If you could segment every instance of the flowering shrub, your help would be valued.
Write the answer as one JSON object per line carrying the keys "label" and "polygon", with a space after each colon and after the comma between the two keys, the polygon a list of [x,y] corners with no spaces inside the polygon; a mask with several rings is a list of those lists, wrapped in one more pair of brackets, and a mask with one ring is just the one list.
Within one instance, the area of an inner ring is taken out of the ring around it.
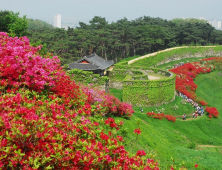
{"label": "flowering shrub", "polygon": [[180,66],[176,68],[169,70],[177,74],[176,79],[176,90],[179,91],[185,95],[189,98],[193,99],[194,101],[196,98],[195,91],[197,87],[197,86],[193,81],[193,80],[198,74],[202,73],[206,73],[211,71],[211,69],[210,67],[205,65],[201,65],[200,63],[196,62],[194,63],[187,63],[182,66]]}
{"label": "flowering shrub", "polygon": [[[102,117],[103,113],[112,113],[118,115],[126,115],[130,116],[133,112],[132,107],[126,104],[122,104],[112,96],[104,94],[101,97],[87,89],[81,88],[72,81],[69,78],[58,63],[59,61],[57,57],[49,58],[43,58],[38,55],[37,51],[40,47],[34,48],[30,46],[27,38],[14,38],[8,37],[6,33],[0,33],[0,56],[1,60],[0,71],[0,82],[1,86],[0,91],[0,169],[25,169],[29,170],[36,169],[126,169],[153,169],[158,170],[158,164],[152,159],[145,160],[145,153],[140,151],[135,155],[130,155],[125,150],[122,144],[123,140],[122,136],[117,136],[113,131],[119,130],[122,126],[123,122],[115,122],[115,119]],[[105,131],[103,127],[107,127]]]}
{"label": "flowering shrub", "polygon": [[27,37],[20,38],[14,37],[16,38],[8,37],[6,33],[0,33],[0,60],[1,62],[0,67],[1,73],[0,71],[1,80],[7,82],[8,86],[18,87],[25,86],[33,90],[40,91],[46,87],[44,86],[51,87],[55,84],[55,79],[65,76],[65,72],[62,71],[62,67],[56,63],[60,62],[57,56],[55,56],[52,59],[48,58],[43,58],[37,54],[37,50],[41,50],[41,46],[35,47],[30,47],[29,41]]}
{"label": "flowering shrub", "polygon": [[220,70],[222,70],[222,57],[210,57],[212,58],[203,59],[199,62],[204,63],[209,63],[207,64],[211,66],[211,68],[212,68]]}
{"label": "flowering shrub", "polygon": [[129,103],[120,102],[120,100],[110,94],[108,94],[104,91],[100,91],[90,86],[90,88],[84,86],[82,89],[84,93],[91,97],[90,103],[96,105],[97,105],[96,110],[96,112],[100,114],[107,115],[111,114],[117,116],[122,116],[131,117],[134,112],[132,105],[128,104]]}
{"label": "flowering shrub", "polygon": [[171,115],[165,115],[164,113],[160,113],[148,112],[147,115],[148,117],[152,117],[152,118],[161,120],[161,119],[165,118],[169,121],[175,122],[176,121],[176,117],[175,117]]}
{"label": "flowering shrub", "polygon": [[137,129],[136,130],[135,128],[134,133],[139,134],[141,134],[141,132],[140,128]]}
{"label": "flowering shrub", "polygon": [[[0,97],[0,103],[1,113],[0,126],[0,133],[1,137],[0,144],[1,148],[0,149],[0,167],[3,169],[20,167],[24,169],[34,169],[51,168],[56,169],[68,166],[75,169],[95,169],[101,167],[107,169],[117,167],[124,167],[127,169],[134,166],[150,167],[150,164],[146,164],[138,156],[130,157],[127,153],[121,143],[123,140],[121,136],[116,137],[111,131],[114,127],[117,131],[122,126],[122,122],[116,123],[111,117],[106,120],[102,120],[98,123],[92,116],[80,116],[72,110],[56,101],[59,98],[51,98],[45,101],[27,98],[24,90],[23,94],[19,93],[15,94],[10,93]],[[107,135],[102,128],[103,124],[108,124],[109,133]]]}
{"label": "flowering shrub", "polygon": [[202,100],[198,102],[203,106],[209,105],[208,104],[206,101]]}
{"label": "flowering shrub", "polygon": [[206,113],[207,111],[209,113],[209,117],[212,118],[213,117],[218,118],[219,117],[219,113],[217,109],[214,107],[206,107],[205,111],[206,109]]}
{"label": "flowering shrub", "polygon": [[175,122],[176,121],[176,117],[175,117],[171,115],[165,115],[165,118],[169,121]]}
{"label": "flowering shrub", "polygon": [[[205,101],[201,99],[201,100],[196,96],[195,91],[197,87],[197,86],[193,81],[193,80],[198,74],[203,73],[209,73],[215,66],[215,65],[219,64],[220,65],[216,67],[218,67],[222,65],[222,57],[211,57],[213,58],[209,58],[201,60],[200,62],[188,63],[178,67],[170,70],[171,71],[177,74],[176,79],[176,90],[181,92],[183,94],[204,106],[208,105],[209,104]],[[208,109],[206,110],[209,114],[209,117],[217,117],[219,116],[219,112],[217,110],[215,111],[216,108],[212,109],[209,109],[211,107],[207,107]],[[215,61],[209,63],[206,61]]]}

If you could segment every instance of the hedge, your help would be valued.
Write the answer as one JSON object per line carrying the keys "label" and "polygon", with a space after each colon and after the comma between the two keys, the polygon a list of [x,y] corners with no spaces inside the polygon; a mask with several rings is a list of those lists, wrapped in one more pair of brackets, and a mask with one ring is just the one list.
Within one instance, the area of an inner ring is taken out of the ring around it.
{"label": "hedge", "polygon": [[123,84],[123,101],[131,104],[135,106],[149,106],[160,105],[171,101],[174,100],[175,94],[175,75],[172,76],[172,77],[164,79],[154,80],[129,80],[125,78]]}

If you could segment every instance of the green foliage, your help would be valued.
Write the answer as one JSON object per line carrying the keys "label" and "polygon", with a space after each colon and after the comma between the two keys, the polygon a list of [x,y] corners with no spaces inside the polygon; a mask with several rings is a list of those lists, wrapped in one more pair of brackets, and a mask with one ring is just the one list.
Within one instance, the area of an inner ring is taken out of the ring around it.
{"label": "green foliage", "polygon": [[111,88],[110,87],[109,92],[112,94],[121,101],[122,101],[122,89],[117,89]]}
{"label": "green foliage", "polygon": [[188,18],[184,19],[180,18],[176,18],[171,20],[174,24],[175,23],[179,25],[181,25],[185,24],[190,23],[194,24],[199,23],[207,24],[207,20],[192,18]]}
{"label": "green foliage", "polygon": [[132,73],[135,75],[143,75],[143,72],[136,70],[132,70]]}
{"label": "green foliage", "polygon": [[70,74],[71,79],[75,80],[76,82],[80,82],[82,84],[87,85],[92,84],[96,86],[100,85],[104,85],[108,82],[109,78],[106,76],[101,76],[97,74],[92,74],[94,73],[90,71],[86,71],[75,69],[68,71],[69,76]]}
{"label": "green foliage", "polygon": [[196,147],[196,143],[195,142],[191,142],[187,144],[189,145],[187,147],[191,149],[195,149]]}
{"label": "green foliage", "polygon": [[54,28],[53,25],[47,23],[47,22],[37,19],[33,19],[27,18],[28,27],[27,28],[28,32],[29,30],[40,29],[47,28],[51,29]]}
{"label": "green foliage", "polygon": [[129,71],[124,69],[115,69],[109,73],[109,77],[111,81],[123,81],[125,77],[129,74]]}
{"label": "green foliage", "polygon": [[134,76],[133,75],[132,80],[148,80],[148,76],[146,75],[140,75],[138,76]]}
{"label": "green foliage", "polygon": [[42,42],[47,44],[47,50],[55,55],[61,56],[62,60],[62,64],[68,64],[79,59],[81,57],[95,52],[96,53],[106,59],[115,61],[116,62],[120,61],[121,65],[127,65],[128,61],[142,55],[148,54],[157,51],[172,47],[191,44],[197,46],[197,45],[222,44],[222,31],[217,30],[207,23],[191,20],[187,20],[182,24],[178,24],[172,21],[169,21],[158,18],[154,18],[146,16],[138,18],[134,20],[128,20],[126,17],[115,22],[109,23],[102,17],[95,16],[89,23],[80,22],[78,28],[58,29],[53,29],[45,24],[45,23],[38,20],[28,20],[29,24],[29,28],[28,29],[30,41],[33,43],[40,39]]}
{"label": "green foliage", "polygon": [[14,37],[17,36],[19,37],[22,36],[26,35],[26,29],[28,25],[27,23],[26,16],[20,17],[19,18],[19,13],[15,13],[11,11],[0,11],[0,31],[6,32],[10,34],[9,35]]}

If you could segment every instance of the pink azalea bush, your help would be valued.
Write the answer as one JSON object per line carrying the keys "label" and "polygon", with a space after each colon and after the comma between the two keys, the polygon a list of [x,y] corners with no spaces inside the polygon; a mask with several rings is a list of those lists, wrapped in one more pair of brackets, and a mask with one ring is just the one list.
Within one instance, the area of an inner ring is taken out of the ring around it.
{"label": "pink azalea bush", "polygon": [[132,105],[129,104],[124,102],[120,102],[120,100],[110,94],[108,94],[104,91],[100,91],[95,88],[91,87],[87,87],[83,86],[82,89],[87,95],[91,97],[91,104],[93,104],[97,105],[96,109],[98,110],[96,111],[101,113],[99,114],[107,115],[111,114],[117,116],[122,116],[131,117],[134,112]]}
{"label": "pink azalea bush", "polygon": [[[127,104],[123,104],[112,96],[101,92],[91,93],[89,89],[80,87],[70,80],[59,64],[59,58],[50,56],[43,58],[37,54],[40,47],[35,48],[30,46],[29,41],[26,37],[20,38],[11,38],[5,33],[0,33],[0,86],[0,169],[22,169],[26,170],[43,169],[70,169],[74,170],[81,169],[87,170],[94,169],[153,169],[158,170],[158,163],[151,159],[147,159],[145,151],[138,151],[136,155],[131,155],[124,149],[122,136],[116,135],[113,131],[117,131],[122,128],[123,122],[117,122],[113,119],[104,117],[105,114],[110,114],[131,116],[133,112],[132,107]],[[93,115],[100,115],[99,117]]]}

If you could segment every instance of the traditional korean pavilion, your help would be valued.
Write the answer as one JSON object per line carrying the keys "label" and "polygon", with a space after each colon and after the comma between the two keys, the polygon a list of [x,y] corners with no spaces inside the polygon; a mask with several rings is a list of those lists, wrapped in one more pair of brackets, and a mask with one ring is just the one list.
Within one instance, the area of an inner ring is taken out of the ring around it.
{"label": "traditional korean pavilion", "polygon": [[68,69],[72,70],[73,69],[77,69],[87,71],[91,71],[96,74],[100,74],[102,77],[105,73],[106,68],[107,69],[114,64],[114,62],[113,60],[107,61],[109,60],[105,60],[94,53],[95,54],[88,55],[90,56],[85,56],[80,59],[79,60],[69,64]]}

